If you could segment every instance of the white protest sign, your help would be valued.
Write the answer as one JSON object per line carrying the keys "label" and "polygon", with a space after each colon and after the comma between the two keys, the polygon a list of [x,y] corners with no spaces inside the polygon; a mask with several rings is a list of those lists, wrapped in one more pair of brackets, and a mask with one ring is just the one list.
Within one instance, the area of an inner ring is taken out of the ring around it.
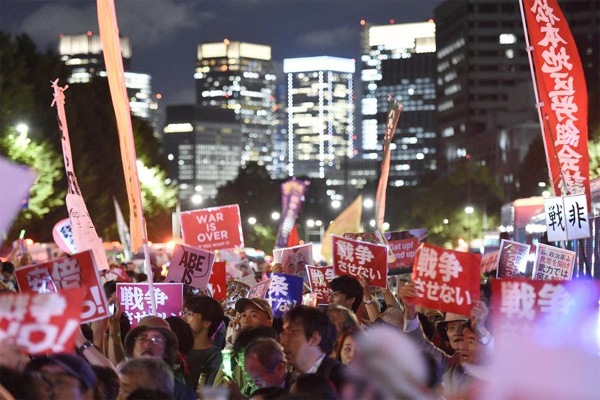
{"label": "white protest sign", "polygon": [[581,239],[590,237],[590,233],[586,194],[580,194],[578,195],[566,196],[563,198],[564,202],[564,207],[566,222],[566,228],[568,240]]}
{"label": "white protest sign", "polygon": [[564,206],[562,197],[552,197],[544,199],[544,206],[546,219],[547,233],[549,241],[563,241],[568,240],[567,232],[565,223]]}
{"label": "white protest sign", "polygon": [[182,283],[202,290],[206,290],[215,257],[214,253],[201,249],[179,244],[177,244],[174,250],[166,281],[176,283]]}
{"label": "white protest sign", "polygon": [[56,223],[54,227],[52,232],[54,241],[60,249],[67,253],[76,253],[77,251],[75,241],[71,227],[69,218],[67,218]]}
{"label": "white protest sign", "polygon": [[11,225],[13,219],[19,211],[22,205],[27,201],[29,190],[36,178],[36,173],[32,170],[25,166],[11,163],[0,156],[0,175],[3,179],[0,179],[0,207],[0,244],[2,243],[4,236],[8,231]]}
{"label": "white protest sign", "polygon": [[535,280],[571,280],[575,262],[575,252],[543,244],[537,244],[535,270],[533,276]]}

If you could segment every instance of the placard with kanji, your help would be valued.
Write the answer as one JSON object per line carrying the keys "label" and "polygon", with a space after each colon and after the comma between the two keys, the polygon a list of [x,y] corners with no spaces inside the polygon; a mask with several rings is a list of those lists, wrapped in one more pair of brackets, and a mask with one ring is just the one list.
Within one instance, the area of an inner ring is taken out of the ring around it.
{"label": "placard with kanji", "polygon": [[500,254],[498,260],[498,265],[496,274],[497,278],[527,277],[531,277],[526,275],[528,258],[531,247],[530,245],[503,239],[500,245]]}
{"label": "placard with kanji", "polygon": [[220,301],[226,300],[226,262],[221,261],[219,262],[214,262],[209,280],[209,284],[211,285],[212,293],[214,299]]}
{"label": "placard with kanji", "polygon": [[275,318],[281,318],[292,308],[302,302],[303,279],[297,276],[275,273],[270,275],[270,283],[266,298],[269,302],[272,308]]}
{"label": "placard with kanji", "polygon": [[181,244],[177,244],[174,249],[173,254],[166,279],[167,282],[176,283],[180,283],[197,288],[201,290],[206,290],[210,276],[215,257],[214,253],[201,249]]}
{"label": "placard with kanji", "polygon": [[203,249],[211,251],[223,249],[230,249],[238,247],[243,247],[244,243],[239,206],[237,204],[183,212],[180,213],[182,236],[185,243],[192,246],[196,246]]}
{"label": "placard with kanji", "polygon": [[84,287],[56,292],[52,292],[43,294],[30,291],[26,293],[0,293],[0,341],[9,338],[14,339],[15,343],[27,353],[33,355],[51,353],[73,352],[75,340],[80,324],[81,306],[86,293]]}
{"label": "placard with kanji", "polygon": [[586,238],[591,236],[586,196],[585,194],[546,198],[544,202],[548,241],[556,241],[562,241]]}
{"label": "placard with kanji", "polygon": [[387,287],[387,260],[388,250],[386,246],[363,242],[332,235],[333,263],[336,276],[347,275],[357,278],[361,277],[365,278],[371,285],[383,288]]}
{"label": "placard with kanji", "polygon": [[266,280],[265,280],[255,284],[251,286],[248,294],[248,299],[256,298],[266,299],[267,295],[272,279],[271,278]]}
{"label": "placard with kanji", "polygon": [[16,270],[15,275],[21,292],[25,293],[30,292],[43,293],[60,292],[64,290],[85,287],[87,292],[81,308],[81,320],[83,324],[108,317],[108,304],[95,263],[91,249],[68,257],[50,261],[45,263],[27,266]]}
{"label": "placard with kanji", "polygon": [[534,278],[538,280],[571,280],[574,267],[576,254],[572,251],[543,244],[538,244],[536,252],[536,260],[534,268]]}
{"label": "placard with kanji", "polygon": [[306,265],[307,274],[311,290],[317,297],[317,305],[324,305],[328,304],[329,288],[330,283],[334,278],[334,270],[333,266],[321,267]]}
{"label": "placard with kanji", "polygon": [[[145,316],[151,315],[151,301],[149,287],[149,283],[117,283],[117,296],[124,314],[127,316],[133,329]],[[183,284],[179,283],[154,283],[154,293],[157,309],[156,315],[161,318],[165,319],[172,316],[181,316],[183,305]]]}
{"label": "placard with kanji", "polygon": [[423,243],[416,254],[412,275],[412,280],[415,284],[418,294],[413,302],[422,306],[446,312],[450,312],[465,315],[470,315],[470,311],[473,305],[473,300],[479,299],[480,272],[481,256],[477,254],[454,251]]}

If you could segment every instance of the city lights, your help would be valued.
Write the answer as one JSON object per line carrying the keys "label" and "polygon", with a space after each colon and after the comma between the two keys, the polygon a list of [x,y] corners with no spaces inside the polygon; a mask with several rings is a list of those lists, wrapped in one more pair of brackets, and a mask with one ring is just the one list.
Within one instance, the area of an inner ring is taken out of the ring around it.
{"label": "city lights", "polygon": [[248,223],[251,225],[253,225],[257,223],[257,219],[254,217],[249,217],[248,219]]}
{"label": "city lights", "polygon": [[271,218],[274,220],[279,220],[280,218],[280,213],[278,212],[274,212],[271,214]]}
{"label": "city lights", "polygon": [[374,201],[370,198],[365,198],[363,201],[363,206],[367,209],[371,209],[373,206],[374,205]]}

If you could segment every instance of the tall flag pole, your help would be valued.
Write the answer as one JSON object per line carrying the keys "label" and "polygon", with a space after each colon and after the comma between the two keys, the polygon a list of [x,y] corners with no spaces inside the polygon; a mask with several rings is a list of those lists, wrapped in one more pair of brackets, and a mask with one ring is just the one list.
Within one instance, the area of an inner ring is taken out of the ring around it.
{"label": "tall flag pole", "polygon": [[102,242],[98,236],[86,206],[75,175],[68,128],[65,109],[65,97],[64,92],[69,86],[62,87],[58,86],[58,79],[52,82],[52,87],[54,91],[54,99],[51,106],[56,105],[57,110],[59,127],[61,131],[61,139],[65,168],[67,179],[67,188],[66,203],[76,248],[78,252],[88,250],[92,250],[93,254],[98,270],[108,270],[109,266]]}
{"label": "tall flag pole", "polygon": [[544,142],[549,174],[553,192],[556,196],[586,193],[589,208],[590,200],[588,137],[588,95],[582,66],[573,36],[556,0],[519,0],[520,7],[538,114]]}
{"label": "tall flag pole", "polygon": [[125,178],[130,209],[131,250],[137,252],[140,246],[144,248],[146,273],[148,277],[152,314],[156,316],[156,300],[154,294],[153,277],[149,251],[145,220],[143,214],[142,199],[136,161],[136,156],[130,110],[126,87],[119,33],[114,0],[97,0],[98,21],[105,63],[113,106],[116,118],[119,137],[121,156]]}
{"label": "tall flag pole", "polygon": [[386,194],[389,176],[391,144],[399,119],[403,106],[394,98],[390,96],[388,104],[388,115],[384,138],[383,157],[381,167],[381,173],[376,194],[376,219],[377,227],[381,229],[384,223],[386,200]]}

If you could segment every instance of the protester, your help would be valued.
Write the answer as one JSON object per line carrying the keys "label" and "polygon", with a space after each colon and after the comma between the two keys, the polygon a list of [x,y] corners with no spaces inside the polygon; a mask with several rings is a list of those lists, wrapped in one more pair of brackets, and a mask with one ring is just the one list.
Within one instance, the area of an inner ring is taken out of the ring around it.
{"label": "protester", "polygon": [[12,291],[16,291],[17,287],[16,278],[14,274],[14,265],[10,262],[6,261],[1,263],[2,269],[1,267],[0,282],[6,285],[7,289]]}
{"label": "protester", "polygon": [[162,391],[172,397],[174,396],[174,378],[172,370],[160,357],[143,357],[127,361],[122,367],[120,371],[121,377],[121,382],[118,400],[126,400],[131,393],[140,388],[147,389],[153,389]]}
{"label": "protester", "polygon": [[335,304],[328,306],[326,312],[328,317],[335,327],[337,337],[340,338],[343,333],[360,326],[360,324],[356,316],[352,310],[345,307],[338,305]]}
{"label": "protester", "polygon": [[303,374],[297,377],[290,390],[291,394],[299,398],[309,399],[332,400],[338,400],[338,395],[336,389],[330,381],[322,375],[315,373],[311,373],[307,374]]}
{"label": "protester", "polygon": [[323,310],[301,305],[290,310],[284,317],[283,331],[281,335],[281,341],[288,364],[294,368],[296,376],[302,373],[316,373],[322,375],[333,383],[339,392],[344,382],[344,365],[328,356],[332,351],[336,339],[335,328]]}
{"label": "protester", "polygon": [[220,348],[213,344],[213,338],[223,320],[224,314],[223,310],[217,301],[209,297],[203,296],[189,298],[184,307],[183,320],[189,324],[194,335],[194,344],[187,358],[187,363],[190,371],[186,379],[186,384],[195,391],[199,385],[199,378],[203,378],[202,385],[212,385],[223,360]]}
{"label": "protester", "polygon": [[120,387],[120,378],[116,371],[112,368],[93,366],[91,367],[97,379],[97,381],[94,389],[95,395],[94,397],[98,400],[115,400],[118,395]]}
{"label": "protester", "polygon": [[330,305],[335,304],[343,306],[352,310],[355,314],[361,305],[363,293],[363,288],[356,278],[345,275],[333,279],[330,283],[330,291],[328,300]]}
{"label": "protester", "polygon": [[355,337],[362,331],[357,327],[356,327],[342,333],[342,334],[336,343],[336,346],[334,352],[334,358],[341,362],[342,364],[347,365],[351,365],[354,359],[356,352],[356,342]]}
{"label": "protester", "polygon": [[286,388],[286,379],[290,376],[286,370],[286,361],[283,347],[275,339],[266,338],[252,341],[246,349],[244,360],[244,368],[254,384],[259,388],[273,387],[280,388]]}
{"label": "protester", "polygon": [[245,298],[241,298],[235,305],[235,310],[240,314],[239,321],[241,330],[258,326],[266,326],[271,327],[273,324],[273,312],[271,306],[267,300],[258,298],[249,299]]}

